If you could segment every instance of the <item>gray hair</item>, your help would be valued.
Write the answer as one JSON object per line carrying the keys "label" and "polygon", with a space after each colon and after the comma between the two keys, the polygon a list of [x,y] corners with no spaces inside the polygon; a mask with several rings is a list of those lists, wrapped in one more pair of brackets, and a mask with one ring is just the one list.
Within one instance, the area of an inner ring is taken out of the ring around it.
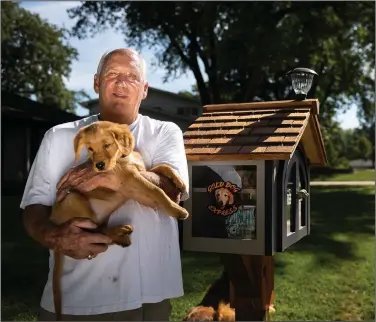
{"label": "gray hair", "polygon": [[110,58],[112,54],[119,53],[125,54],[129,56],[130,52],[138,57],[141,63],[141,68],[144,79],[145,80],[146,80],[147,72],[146,63],[144,59],[140,54],[140,53],[133,49],[129,48],[121,48],[109,51],[108,51],[102,55],[98,65],[96,75],[99,76],[102,71],[104,65],[106,61],[106,60]]}

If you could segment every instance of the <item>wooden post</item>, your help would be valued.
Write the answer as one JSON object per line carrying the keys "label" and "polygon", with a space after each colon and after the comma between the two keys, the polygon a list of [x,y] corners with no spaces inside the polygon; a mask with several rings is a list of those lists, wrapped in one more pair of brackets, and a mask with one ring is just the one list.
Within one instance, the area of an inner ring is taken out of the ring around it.
{"label": "wooden post", "polygon": [[222,261],[228,272],[230,280],[230,298],[231,306],[235,308],[236,321],[265,321],[268,310],[274,299],[274,262],[272,256],[245,255],[223,254]]}

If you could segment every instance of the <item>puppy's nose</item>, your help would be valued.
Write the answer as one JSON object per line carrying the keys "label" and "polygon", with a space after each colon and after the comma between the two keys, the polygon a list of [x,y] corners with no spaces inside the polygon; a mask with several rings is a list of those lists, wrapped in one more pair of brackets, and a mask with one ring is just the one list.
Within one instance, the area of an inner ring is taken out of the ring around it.
{"label": "puppy's nose", "polygon": [[223,201],[220,201],[218,202],[221,207],[223,205]]}
{"label": "puppy's nose", "polygon": [[96,163],[96,168],[100,170],[103,170],[105,166],[105,163],[102,161]]}

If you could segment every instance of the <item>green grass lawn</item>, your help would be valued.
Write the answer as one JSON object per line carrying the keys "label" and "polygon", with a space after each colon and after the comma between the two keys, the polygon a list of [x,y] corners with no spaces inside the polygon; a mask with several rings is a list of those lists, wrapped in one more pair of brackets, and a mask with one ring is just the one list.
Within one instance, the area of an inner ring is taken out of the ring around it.
{"label": "green grass lawn", "polygon": [[[311,234],[283,253],[276,255],[276,278],[275,282],[276,300],[276,313],[272,316],[272,320],[374,320],[374,250],[374,191],[373,187],[349,188],[323,188],[315,187],[312,191],[312,226]],[[21,223],[10,202],[5,202],[3,197],[2,204],[3,209],[2,242],[2,320],[34,320],[43,288],[47,271],[47,252],[25,237]],[[214,254],[182,252],[185,297],[173,300],[173,312],[170,320],[180,321],[188,309],[198,303],[211,283],[220,275],[220,266],[218,257]]]}
{"label": "green grass lawn", "polygon": [[360,170],[355,170],[355,172],[354,173],[344,174],[326,175],[322,175],[312,178],[312,181],[375,181],[375,170],[373,169],[364,169]]}

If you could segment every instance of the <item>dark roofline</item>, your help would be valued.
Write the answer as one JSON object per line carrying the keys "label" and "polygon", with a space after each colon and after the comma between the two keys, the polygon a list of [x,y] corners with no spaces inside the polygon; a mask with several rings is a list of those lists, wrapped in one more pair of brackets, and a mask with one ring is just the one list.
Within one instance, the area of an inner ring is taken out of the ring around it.
{"label": "dark roofline", "polygon": [[160,116],[167,116],[177,121],[180,121],[193,123],[193,121],[198,117],[196,116],[188,117],[174,114],[168,113],[164,111],[160,110],[147,106],[144,106],[140,107],[140,112],[142,115],[144,111],[146,112],[150,112],[158,114]]}
{"label": "dark roofline", "polygon": [[77,120],[81,118],[75,114],[50,106],[43,104],[21,96],[9,92],[1,91],[1,107],[2,113],[5,113],[19,117],[27,118],[36,120],[52,122],[57,124]]}
{"label": "dark roofline", "polygon": [[192,98],[181,95],[177,93],[175,93],[168,91],[152,87],[148,87],[154,91],[166,94],[174,97],[178,97],[186,100],[192,102],[196,103],[201,104],[199,99]]}
{"label": "dark roofline", "polygon": [[[175,93],[163,90],[154,87],[150,87],[149,85],[149,91],[152,91],[161,93],[175,97],[179,97],[181,99],[191,102],[199,104],[201,104],[199,100],[194,98],[186,97],[182,95]],[[90,110],[89,106],[93,104],[98,102],[99,99],[97,98],[95,99],[93,99],[86,101],[80,103],[81,106]]]}

